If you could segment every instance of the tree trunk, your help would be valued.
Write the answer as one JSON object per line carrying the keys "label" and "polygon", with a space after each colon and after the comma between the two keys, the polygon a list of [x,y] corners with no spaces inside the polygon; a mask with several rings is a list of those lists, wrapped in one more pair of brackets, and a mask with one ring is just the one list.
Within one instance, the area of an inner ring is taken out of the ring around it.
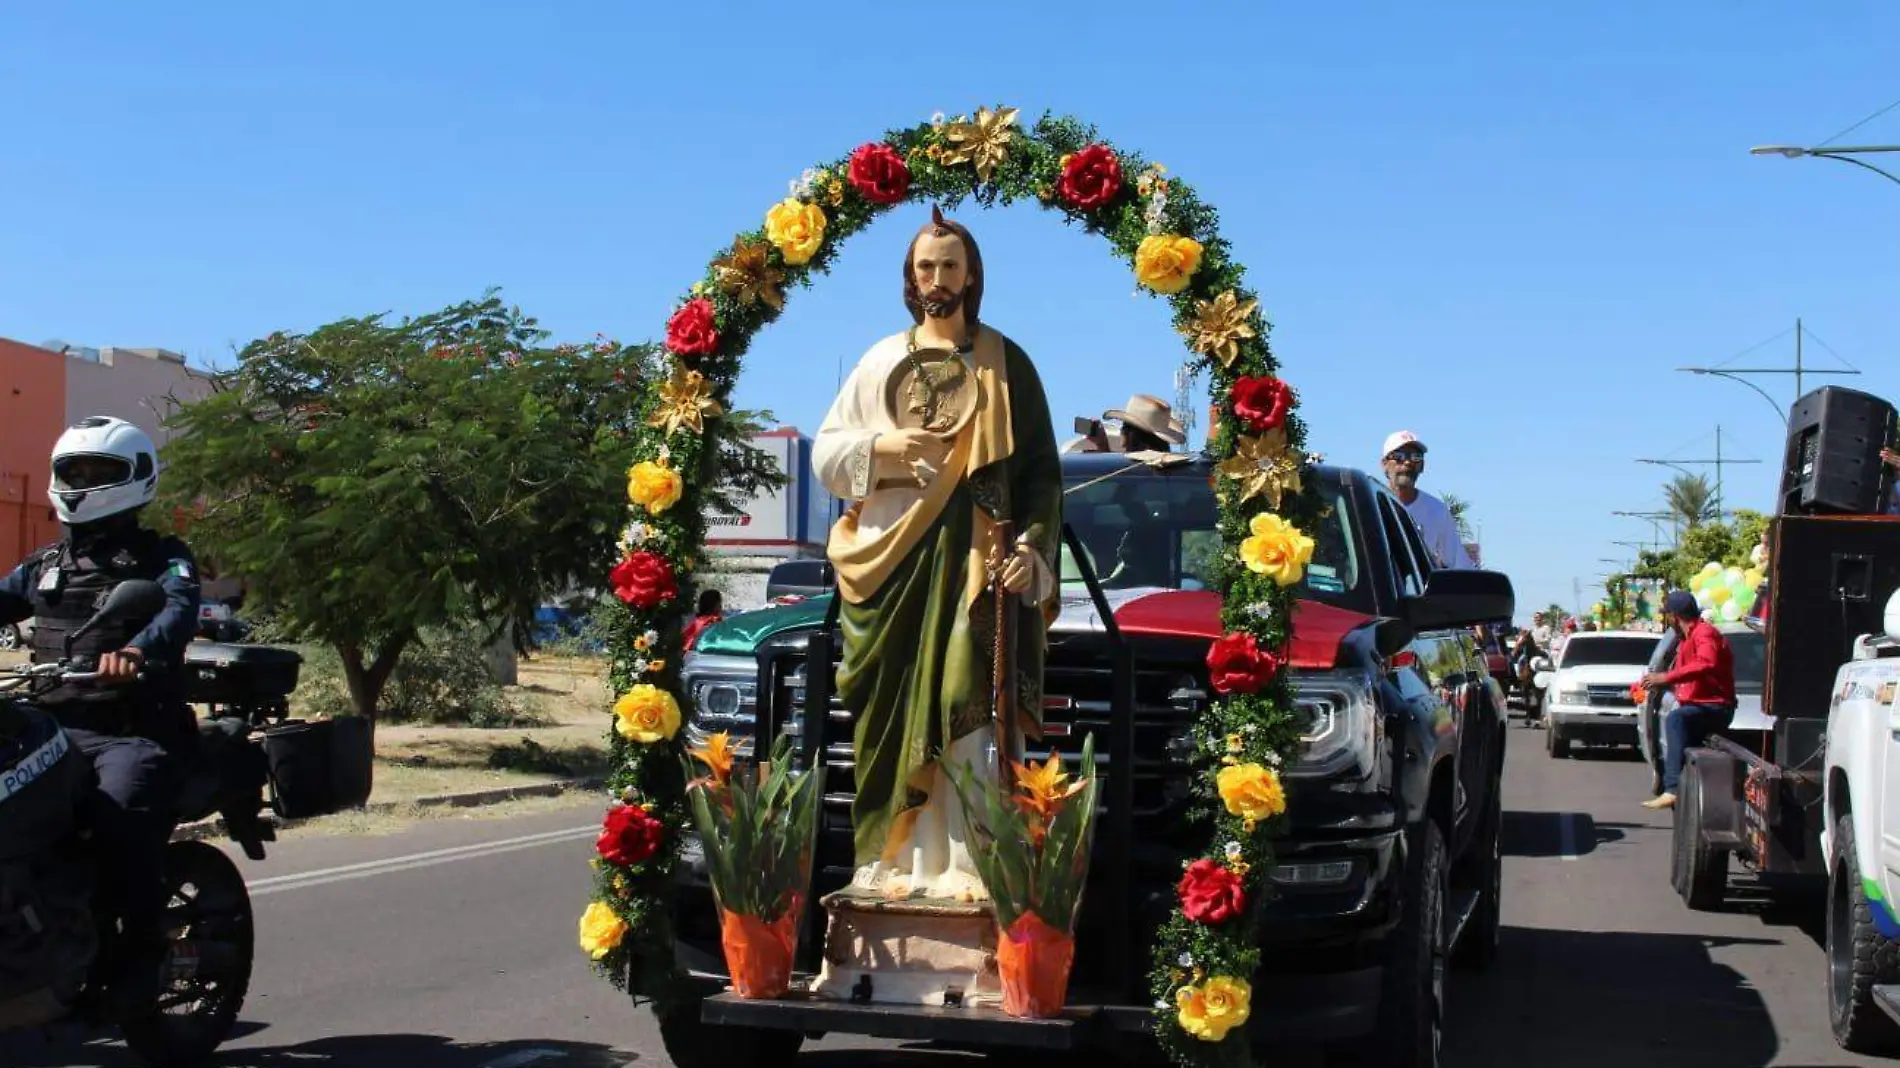
{"label": "tree trunk", "polygon": [[374,658],[366,663],[365,652],[360,646],[349,644],[337,646],[351,699],[357,714],[366,718],[374,725],[382,693],[402,653],[413,637],[408,634],[401,634],[389,639],[374,651]]}

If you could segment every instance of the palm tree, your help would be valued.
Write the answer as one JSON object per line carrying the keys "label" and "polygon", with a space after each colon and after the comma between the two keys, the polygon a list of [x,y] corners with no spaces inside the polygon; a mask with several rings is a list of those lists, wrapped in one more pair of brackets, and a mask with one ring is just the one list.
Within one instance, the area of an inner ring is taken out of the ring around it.
{"label": "palm tree", "polygon": [[1706,476],[1682,474],[1670,480],[1664,488],[1668,509],[1676,521],[1685,529],[1695,529],[1705,522],[1717,519],[1714,488]]}

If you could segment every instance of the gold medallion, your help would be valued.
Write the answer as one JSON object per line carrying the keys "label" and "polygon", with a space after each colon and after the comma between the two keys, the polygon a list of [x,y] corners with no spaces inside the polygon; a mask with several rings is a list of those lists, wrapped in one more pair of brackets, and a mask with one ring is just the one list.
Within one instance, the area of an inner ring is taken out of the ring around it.
{"label": "gold medallion", "polygon": [[900,430],[919,429],[947,437],[955,435],[967,426],[981,404],[981,388],[973,369],[953,350],[938,348],[920,348],[909,351],[886,381],[883,400],[892,423]]}

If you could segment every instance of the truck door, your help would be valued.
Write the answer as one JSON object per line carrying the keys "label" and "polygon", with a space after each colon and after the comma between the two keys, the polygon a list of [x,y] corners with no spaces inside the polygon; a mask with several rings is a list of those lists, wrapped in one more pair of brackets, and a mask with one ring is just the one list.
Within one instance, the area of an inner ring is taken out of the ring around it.
{"label": "truck door", "polygon": [[1882,784],[1882,809],[1880,854],[1890,887],[1900,875],[1900,703],[1896,703],[1896,679],[1900,677],[1900,665],[1889,663],[1868,663],[1865,668],[1851,673],[1840,698],[1843,704],[1852,701],[1862,704],[1871,720],[1861,737],[1878,741],[1881,748]]}

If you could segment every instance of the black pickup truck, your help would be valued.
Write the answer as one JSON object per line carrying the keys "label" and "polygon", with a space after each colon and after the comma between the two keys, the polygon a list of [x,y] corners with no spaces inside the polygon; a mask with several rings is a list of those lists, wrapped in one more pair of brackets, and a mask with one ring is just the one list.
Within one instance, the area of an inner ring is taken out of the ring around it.
{"label": "black pickup truck", "polygon": [[[1291,656],[1299,708],[1310,720],[1303,757],[1285,772],[1292,826],[1280,844],[1250,1025],[1257,1044],[1326,1045],[1379,1065],[1436,1065],[1447,962],[1486,965],[1496,952],[1500,898],[1500,783],[1508,721],[1505,701],[1472,637],[1475,625],[1508,621],[1514,608],[1510,579],[1492,571],[1435,571],[1403,505],[1363,472],[1324,466],[1311,472],[1326,505],[1298,608]],[[1064,456],[1066,541],[1062,562],[1063,611],[1050,630],[1043,747],[1074,755],[1092,731],[1107,787],[1069,997],[1076,1031],[1053,1044],[1140,1047],[1154,1012],[1147,982],[1151,933],[1175,905],[1174,885],[1200,830],[1187,819],[1195,770],[1190,728],[1208,695],[1205,654],[1219,631],[1219,602],[1201,578],[1219,543],[1208,459],[1153,469],[1112,454]],[[829,765],[814,893],[842,887],[851,873],[851,717],[830,695],[829,676],[808,687],[814,649],[834,668],[838,654],[828,596],[735,616],[703,634],[684,666],[692,744],[715,730],[750,736],[759,722],[800,735],[806,758]],[[842,1031],[978,1045],[1015,1042],[1006,1030],[882,1020],[874,1014],[756,1018],[763,1003],[688,1002],[660,1019],[669,1054],[684,1068],[785,1058],[807,1034]],[[715,910],[696,851],[688,849],[675,924],[680,960],[711,994],[725,977]],[[822,914],[805,930],[800,969],[815,972],[822,945]]]}

